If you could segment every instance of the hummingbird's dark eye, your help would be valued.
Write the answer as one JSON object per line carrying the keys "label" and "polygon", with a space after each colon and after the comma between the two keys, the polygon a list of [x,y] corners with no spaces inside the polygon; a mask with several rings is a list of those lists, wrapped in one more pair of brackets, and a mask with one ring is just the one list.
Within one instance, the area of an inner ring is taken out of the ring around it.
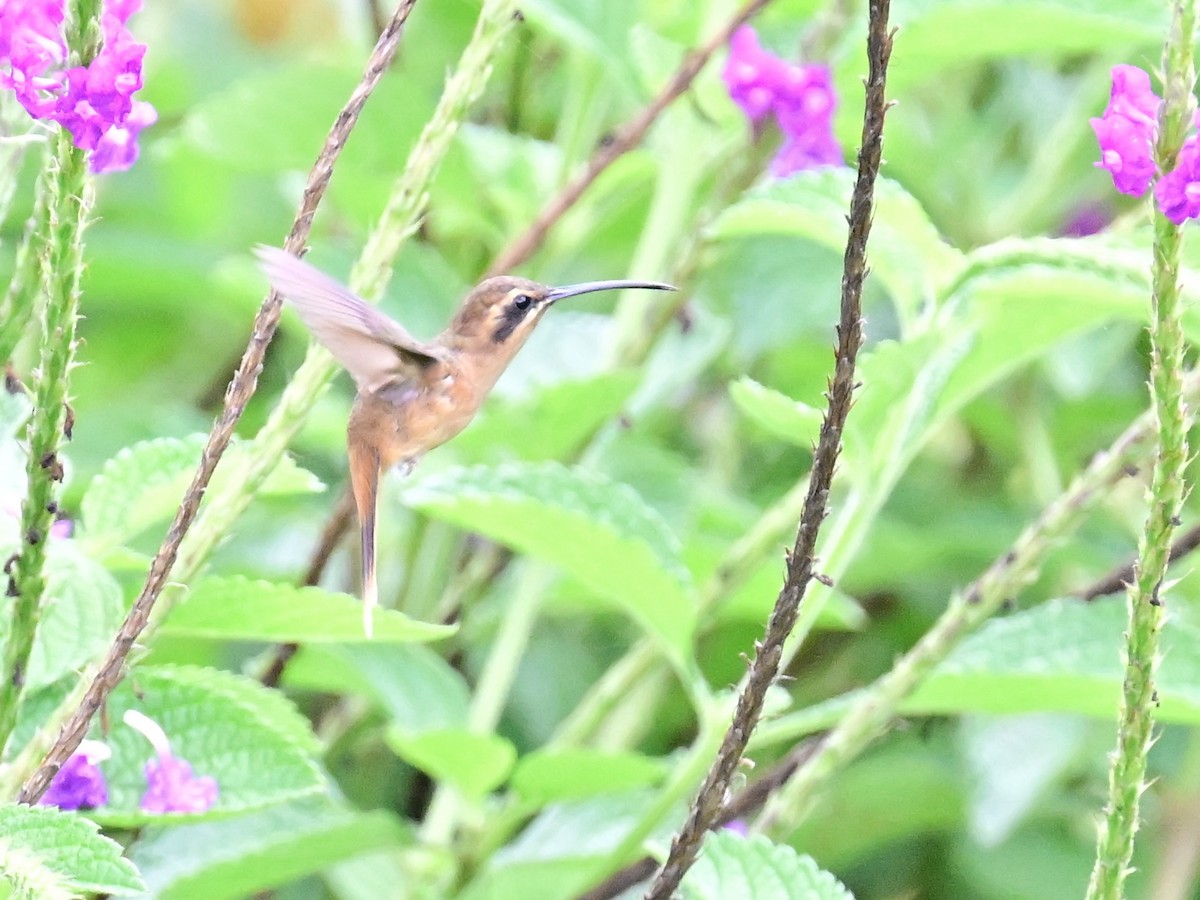
{"label": "hummingbird's dark eye", "polygon": [[527,310],[531,305],[533,301],[531,297],[521,293],[514,298],[513,303],[516,308],[520,310]]}

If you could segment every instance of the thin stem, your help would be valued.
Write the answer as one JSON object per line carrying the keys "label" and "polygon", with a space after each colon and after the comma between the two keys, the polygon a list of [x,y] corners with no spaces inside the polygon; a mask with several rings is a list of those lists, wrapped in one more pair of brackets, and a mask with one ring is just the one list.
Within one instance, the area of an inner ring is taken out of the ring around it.
{"label": "thin stem", "polygon": [[[20,550],[8,567],[8,594],[13,598],[3,656],[3,679],[0,683],[0,751],[7,744],[17,720],[17,709],[46,591],[45,552],[64,474],[59,452],[62,441],[71,439],[72,415],[68,404],[70,372],[74,365],[84,230],[93,199],[86,152],[74,146],[70,133],[59,129],[40,184],[46,195],[37,204],[45,210],[46,235],[37,255],[38,281],[43,298],[41,311],[40,360],[33,378],[33,411],[27,425],[27,492],[22,506]],[[79,3],[69,7],[66,32],[74,63],[86,65],[99,51],[98,9],[93,4]],[[43,240],[30,232],[26,252],[33,258],[33,242]]]}
{"label": "thin stem", "polygon": [[[1066,540],[1095,500],[1107,496],[1119,481],[1135,474],[1149,456],[1154,419],[1149,411],[1136,419],[1109,448],[1095,456],[1090,464],[1040,516],[1023,531],[1014,544],[962,593],[968,602],[953,602],[929,633],[935,637],[916,646],[874,684],[848,698],[846,706],[828,710],[825,703],[818,714],[804,711],[778,719],[757,731],[751,745],[763,747],[796,740],[826,730],[820,738],[807,741],[729,802],[722,817],[743,816],[766,803],[768,808],[754,827],[784,836],[798,827],[811,807],[815,794],[833,773],[847,765],[896,719],[902,702],[919,684],[923,674],[942,660],[967,633],[1032,581],[1049,551]],[[647,878],[640,860],[586,895],[587,900],[607,900],[625,887]],[[1200,394],[1200,373],[1191,373],[1184,386],[1189,401]],[[785,793],[770,799],[786,783]]]}
{"label": "thin stem", "polygon": [[[49,233],[47,199],[51,190],[45,182],[49,174],[48,167],[40,173],[35,192],[34,208],[26,224],[25,232],[16,253],[13,276],[4,295],[0,300],[0,361],[7,363],[12,357],[33,315],[40,286],[38,264],[43,248],[44,236]],[[16,178],[8,179],[15,184]]]}
{"label": "thin stem", "polygon": [[[791,833],[807,815],[817,791],[830,775],[858,756],[896,717],[900,704],[918,685],[931,668],[945,658],[961,639],[1033,580],[1047,553],[1077,527],[1090,503],[1106,495],[1114,485],[1137,470],[1137,465],[1148,455],[1153,418],[1149,412],[1142,415],[1106,451],[1099,453],[1068,487],[960,597],[955,598],[927,634],[872,686],[856,695],[849,708],[829,732],[816,753],[800,767],[781,792],[769,801],[756,827],[779,835]],[[1200,386],[1200,377],[1193,376],[1187,388],[1193,396]]]}
{"label": "thin stem", "polygon": [[[1187,413],[1183,395],[1184,336],[1182,331],[1179,273],[1182,243],[1182,230],[1156,211],[1150,323],[1151,362],[1150,387],[1156,419],[1157,443],[1146,524],[1139,542],[1139,558],[1128,594],[1129,615],[1125,649],[1126,672],[1118,717],[1117,749],[1111,760],[1106,817],[1099,834],[1096,860],[1088,890],[1088,898],[1123,898],[1139,817],[1139,797],[1145,789],[1147,761],[1153,733],[1153,712],[1157,702],[1155,680],[1160,659],[1158,645],[1164,614],[1161,590],[1169,560],[1169,550],[1185,495],[1184,477],[1188,460]],[[1194,84],[1193,47],[1196,22],[1195,0],[1181,0],[1173,5],[1173,20],[1164,51],[1165,84],[1156,159],[1161,172],[1171,170],[1192,117]]]}
{"label": "thin stem", "polygon": [[545,204],[528,229],[512,241],[496,256],[488,270],[489,276],[512,271],[540,248],[550,230],[596,179],[618,158],[638,145],[665,108],[685,92],[716,51],[725,46],[733,32],[768,4],[771,0],[750,0],[702,46],[688,54],[668,83],[652,101],[627,123],[616,130],[611,140],[603,144],[590,158],[582,171]]}
{"label": "thin stem", "polygon": [[[487,734],[494,730],[506,705],[521,661],[524,656],[551,577],[550,571],[543,566],[526,562],[511,600],[508,604],[500,627],[478,679],[468,712],[467,726],[473,733]],[[421,828],[421,839],[423,844],[446,845],[451,838],[460,801],[452,785],[439,784],[437,788]]]}
{"label": "thin stem", "polygon": [[[45,757],[20,790],[18,802],[33,803],[44,793],[55,773],[69,758],[87,732],[91,720],[121,678],[127,657],[148,623],[155,604],[170,579],[183,540],[195,518],[208,483],[256,386],[267,348],[274,335],[280,316],[281,298],[272,291],[258,310],[247,349],[226,393],[224,407],[201,454],[200,464],[148,573],[147,579],[107,654],[82,695],[76,690],[51,718],[58,721],[63,711],[74,708]],[[339,114],[309,176],[298,213],[285,246],[297,253],[305,244],[315,212],[332,176],[333,167],[370,94],[394,57],[403,25],[416,0],[403,0],[372,53],[363,78]],[[30,754],[41,752],[40,742],[32,741],[13,768],[20,773]]]}
{"label": "thin stem", "polygon": [[[1121,565],[1083,589],[1073,592],[1073,595],[1084,601],[1090,601],[1125,590],[1134,579],[1136,559]],[[1200,525],[1194,525],[1175,539],[1171,547],[1168,562],[1173,563],[1200,547]]]}
{"label": "thin stem", "polygon": [[816,541],[827,510],[828,495],[841,448],[841,438],[856,387],[856,360],[862,340],[861,295],[867,269],[866,252],[872,221],[875,182],[881,161],[884,120],[888,106],[885,95],[887,67],[893,40],[888,26],[889,0],[871,0],[867,45],[869,71],[857,180],[851,201],[834,372],[827,392],[828,408],[814,455],[808,494],[793,550],[788,556],[786,578],[738,698],[737,709],[714,762],[690,810],[687,820],[672,842],[669,856],[645,896],[649,900],[667,900],[672,897],[700,850],[705,833],[719,821],[725,804],[725,796],[760,716],[767,691],[777,678],[786,642],[799,613],[800,603],[813,576]]}

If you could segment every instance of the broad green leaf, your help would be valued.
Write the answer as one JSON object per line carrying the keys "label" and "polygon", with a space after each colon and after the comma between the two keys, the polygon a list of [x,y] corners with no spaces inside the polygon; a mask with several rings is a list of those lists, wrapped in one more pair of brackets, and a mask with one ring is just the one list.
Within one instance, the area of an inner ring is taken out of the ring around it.
{"label": "broad green leaf", "polygon": [[610,372],[587,379],[565,381],[545,386],[517,400],[498,399],[488,403],[479,419],[453,443],[454,451],[468,461],[495,460],[498,453],[529,461],[561,459],[575,451],[604,424],[617,416],[630,398],[640,378],[635,372]]}
{"label": "broad green leaf", "polygon": [[188,761],[196,774],[215,777],[220,795],[209,817],[245,812],[323,791],[325,781],[314,759],[318,745],[306,721],[283,695],[246,678],[219,670],[181,666],[137,668],[114,692],[107,705],[108,720],[112,724],[105,738],[114,755],[102,765],[109,784],[109,805],[94,812],[97,818],[106,823],[126,825],[143,824],[163,818],[142,813],[138,806],[146,786],[143,768],[153,751],[144,737],[121,722],[125,709],[137,709],[163,727],[174,754]]}
{"label": "broad green leaf", "polygon": [[540,29],[550,33],[570,49],[569,57],[577,54],[589,58],[606,72],[608,78],[624,90],[632,92],[634,88],[629,69],[628,36],[637,19],[637,8],[631,5],[606,10],[584,0],[530,0],[522,9],[523,14]]}
{"label": "broad green leaf", "polygon": [[744,837],[724,829],[707,836],[699,856],[679,887],[683,900],[853,900],[853,896],[835,876],[820,869],[811,857],[800,854],[791,846],[773,843],[763,836]]}
{"label": "broad green leaf", "polygon": [[754,423],[778,437],[806,448],[815,446],[823,419],[822,411],[792,399],[782,393],[763,386],[746,375],[729,384],[730,397],[741,412]]}
{"label": "broad green leaf", "polygon": [[[161,438],[140,443],[123,450],[108,462],[88,487],[82,502],[81,538],[102,552],[118,546],[152,526],[173,516],[192,478],[207,439],[207,435],[193,435],[186,438]],[[264,484],[260,492],[266,496],[316,492],[324,489],[319,480],[285,456]],[[210,484],[209,493],[217,493],[245,452],[244,446],[235,441],[230,445]]]}
{"label": "broad green leaf", "polygon": [[[744,194],[743,198],[723,211],[711,227],[710,238],[719,241],[775,235],[803,238],[842,253],[847,236],[846,219],[854,176],[850,169],[826,167],[802,173],[787,179],[773,180]],[[917,201],[895,183],[881,178],[876,184],[876,207],[871,237],[871,276],[884,285],[905,320],[916,314],[921,304],[935,299],[963,266],[963,255],[944,241]]]}
{"label": "broad green leaf", "polygon": [[464,728],[433,730],[412,734],[394,726],[387,733],[387,743],[401,758],[425,772],[437,781],[449,782],[469,797],[479,798],[500,785],[508,776],[516,760],[516,750],[512,743],[499,735],[474,733]]}
{"label": "broad green leaf", "polygon": [[595,378],[605,371],[603,355],[596,349],[608,345],[612,330],[612,317],[557,308],[554,316],[546,316],[497,382],[493,395],[507,399],[523,398],[541,387],[567,381],[580,381]]}
{"label": "broad green leaf", "polygon": [[[879,472],[891,472],[884,485],[902,470],[940,424],[985,390],[1071,336],[1119,317],[1138,322],[1144,314],[1146,283],[1144,259],[1105,238],[1066,239],[1006,240],[974,251],[949,294],[942,317],[924,333],[903,343],[883,342],[861,357],[861,388],[846,433],[846,454],[861,461],[845,467],[848,476],[879,483]],[[860,460],[860,453],[874,457],[869,463]]]}
{"label": "broad green leaf", "polygon": [[[656,802],[656,794],[651,791],[633,791],[553,804],[537,815],[512,842],[493,854],[460,896],[460,900],[488,900],[501,897],[519,897],[523,900],[566,900],[577,896],[604,876],[595,869],[642,818],[650,813]],[[653,840],[670,840],[671,828],[683,815],[682,807],[668,811],[656,825]]]}
{"label": "broad green leaf", "polygon": [[896,736],[846,767],[822,786],[821,801],[799,829],[786,836],[788,844],[802,847],[829,869],[844,871],[884,848],[932,834],[963,832],[966,784],[959,759],[939,741],[911,732]]}
{"label": "broad green leaf", "polygon": [[[363,632],[361,603],[349,595],[333,593],[314,587],[302,587],[235,576],[203,578],[172,611],[163,628],[164,633],[206,638],[308,643],[350,643],[368,640]],[[453,634],[456,628],[413,620],[394,610],[381,609],[375,612],[373,641],[384,643],[399,643],[434,640]]]}
{"label": "broad green leaf", "polygon": [[[1126,619],[1124,599],[1115,597],[1088,603],[1070,599],[1054,600],[1010,616],[990,620],[963,641],[904,704],[905,711],[919,713],[989,712],[1002,714],[1055,711],[1111,718],[1115,715],[1123,677],[1121,650]],[[1163,659],[1156,686],[1158,697],[1154,718],[1164,722],[1200,722],[1200,629],[1193,622],[1170,618],[1162,631]]]}
{"label": "broad green leaf", "polygon": [[[96,824],[84,816],[50,807],[17,805],[0,806],[0,877],[11,879],[11,883],[20,885],[22,878],[30,877],[21,869],[31,864],[38,868],[26,870],[39,876],[49,873],[54,878],[49,888],[60,890],[71,897],[82,891],[127,896],[145,889],[142,880],[134,866],[123,857],[120,845],[99,834]],[[54,895],[37,893],[38,900]]]}
{"label": "broad green leaf", "polygon": [[694,608],[676,541],[660,518],[629,488],[582,469],[567,469],[553,463],[513,464],[492,468],[478,467],[445,471],[405,487],[405,502],[429,515],[481,533],[516,550],[554,564],[602,598],[622,608],[663,643],[677,661],[685,656],[694,624]]}
{"label": "broad green leaf", "polygon": [[37,631],[26,677],[27,688],[35,689],[49,685],[66,675],[77,671],[107,648],[125,613],[125,605],[120,586],[104,567],[82,553],[73,540],[55,540],[48,545],[48,602]]}
{"label": "broad green leaf", "polygon": [[[332,120],[361,76],[360,69],[351,64],[331,66],[307,62],[288,64],[245,74],[224,90],[212,92],[190,107],[175,137],[185,145],[239,171],[276,174],[289,169],[306,172],[312,164],[311,148],[321,146]],[[408,147],[426,119],[430,101],[410,83],[403,85],[384,82],[375,92],[372,106],[382,111],[403,102],[409,114],[365,117],[353,143],[343,156],[348,165],[386,166],[394,161],[397,147]],[[293,91],[306,97],[306,102],[289,107],[278,102],[279,97]]]}
{"label": "broad green leaf", "polygon": [[968,773],[966,780],[969,803],[967,819],[971,838],[982,847],[993,848],[1008,840],[1022,823],[1030,819],[1052,794],[1056,782],[1071,775],[1081,756],[1087,752],[1086,737],[1092,730],[1086,720],[1072,715],[1034,713],[1014,716],[968,716],[962,721],[959,731],[962,754]]}
{"label": "broad green leaf", "polygon": [[1036,56],[1040,58],[1072,58],[1101,50],[1124,50],[1140,42],[1152,45],[1159,43],[1166,23],[1164,8],[1141,0],[1130,2],[1115,0],[1083,4],[1068,0],[1008,3],[974,0],[970,2],[939,2],[916,4],[911,10],[901,11],[896,23],[907,37],[902,47],[899,41],[888,74],[889,92],[905,92],[922,80],[943,76],[948,69],[960,69],[967,64],[1023,56]]}
{"label": "broad green leaf", "polygon": [[512,776],[511,786],[523,799],[541,805],[554,801],[578,799],[601,794],[622,792],[655,785],[668,773],[665,761],[630,752],[612,752],[583,748],[569,748],[552,751],[536,751],[522,758]]}
{"label": "broad green leaf", "polygon": [[432,730],[466,727],[469,691],[462,675],[442,657],[422,645],[386,645],[364,644],[352,646],[336,645],[303,647],[286,669],[284,683],[290,688],[336,693],[356,693],[373,698],[398,728],[410,735]]}
{"label": "broad green leaf", "polygon": [[373,850],[398,848],[410,842],[408,831],[396,817],[382,810],[360,813],[334,807],[322,799],[281,804],[243,816],[217,821],[147,829],[131,853],[145,878],[151,895],[160,900],[216,900],[249,897],[317,872],[332,864]]}

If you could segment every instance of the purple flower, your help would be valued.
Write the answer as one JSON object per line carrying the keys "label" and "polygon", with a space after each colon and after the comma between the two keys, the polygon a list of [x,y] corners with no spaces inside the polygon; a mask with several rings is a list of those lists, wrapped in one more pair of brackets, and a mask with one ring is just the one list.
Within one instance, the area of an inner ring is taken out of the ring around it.
{"label": "purple flower", "polygon": [[137,157],[136,135],[156,119],[150,105],[133,101],[132,95],[142,87],[142,66],[146,46],[135,41],[124,23],[140,8],[141,0],[105,0],[101,20],[104,42],[101,50],[89,65],[64,69],[68,51],[61,32],[63,0],[5,0],[0,12],[0,88],[10,88],[33,118],[56,122],[69,131],[76,146],[91,152],[90,166],[95,173],[127,169]]}
{"label": "purple flower", "polygon": [[722,74],[731,98],[753,122],[757,122],[773,109],[778,94],[787,77],[788,63],[761,48],[756,32],[749,26],[742,26],[731,36],[729,56]]}
{"label": "purple flower", "polygon": [[145,770],[148,787],[140,802],[142,811],[153,813],[198,813],[207,811],[215,804],[218,794],[218,784],[212,776],[195,776],[191,766],[187,761],[172,754],[166,735],[160,726],[143,714],[135,710],[127,710],[123,717],[126,724],[143,734],[155,749],[157,755],[146,763]]}
{"label": "purple flower", "polygon": [[[1159,207],[1165,217],[1175,224],[1180,226],[1186,219],[1200,217],[1200,137],[1194,134],[1185,139],[1178,155],[1176,167],[1158,180],[1154,187],[1154,194]],[[1194,122],[1200,127],[1200,112]]]}
{"label": "purple flower", "polygon": [[43,805],[51,805],[66,810],[88,809],[105,805],[108,801],[108,793],[105,780],[98,764],[111,756],[109,748],[99,741],[85,740],[80,743],[79,748],[59,770],[52,780],[49,787],[39,802]]}
{"label": "purple flower", "polygon": [[785,137],[784,145],[772,163],[771,172],[779,178],[801,170],[826,165],[840,165],[843,161],[842,152],[832,132],[833,116],[836,109],[836,97],[829,68],[821,65],[802,66],[786,62],[763,49],[753,28],[744,25],[731,36],[729,56],[722,74],[731,97],[756,126],[769,114],[773,114]]}
{"label": "purple flower", "polygon": [[722,829],[742,837],[749,837],[749,828],[745,820],[739,818],[735,818],[723,825]]}
{"label": "purple flower", "polygon": [[1090,119],[1101,149],[1101,160],[1094,165],[1109,171],[1118,190],[1128,195],[1143,196],[1155,175],[1153,149],[1157,136],[1157,112],[1160,101],[1151,88],[1149,75],[1142,69],[1128,65],[1117,65],[1112,70],[1113,84],[1109,103],[1102,118]]}
{"label": "purple flower", "polygon": [[1080,205],[1068,216],[1059,229],[1058,234],[1065,237],[1083,237],[1101,232],[1113,219],[1112,213],[1108,206],[1100,203],[1091,202]]}

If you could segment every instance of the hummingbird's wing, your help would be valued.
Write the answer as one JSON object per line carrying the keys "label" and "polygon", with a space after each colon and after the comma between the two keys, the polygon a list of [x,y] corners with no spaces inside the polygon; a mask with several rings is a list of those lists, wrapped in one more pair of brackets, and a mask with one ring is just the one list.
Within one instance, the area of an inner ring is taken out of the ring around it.
{"label": "hummingbird's wing", "polygon": [[259,245],[255,250],[261,268],[275,289],[289,301],[311,332],[351,374],[360,388],[375,390],[416,368],[423,368],[445,358],[445,351],[438,346],[415,339],[398,323],[336,281],[300,259],[278,248]]}

